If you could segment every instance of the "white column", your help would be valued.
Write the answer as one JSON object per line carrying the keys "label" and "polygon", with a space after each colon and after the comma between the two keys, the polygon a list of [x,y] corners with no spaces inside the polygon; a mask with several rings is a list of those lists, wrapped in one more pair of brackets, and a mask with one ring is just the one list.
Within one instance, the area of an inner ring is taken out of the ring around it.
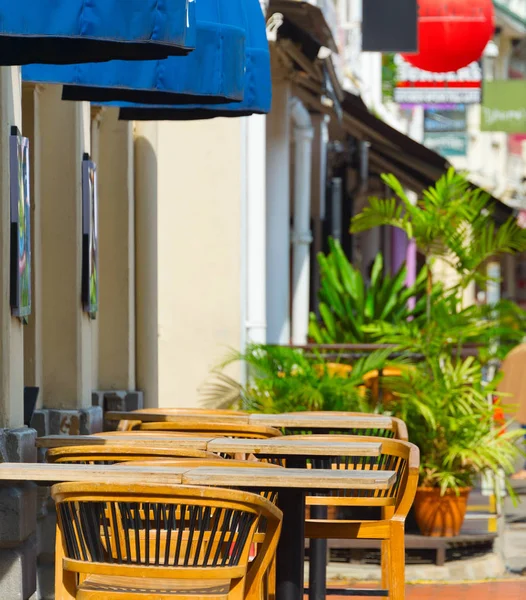
{"label": "white column", "polygon": [[246,119],[246,238],[246,250],[247,254],[246,269],[246,342],[251,343],[265,343],[267,335],[266,294],[266,117],[261,115],[255,115]]}
{"label": "white column", "polygon": [[15,428],[23,425],[23,390],[24,386],[23,373],[23,327],[20,321],[12,316],[10,304],[10,174],[9,139],[11,126],[16,126],[22,131],[21,73],[19,67],[0,67],[0,198],[1,202],[0,215],[0,277],[1,281],[0,302],[0,427]]}
{"label": "white column", "polygon": [[39,156],[42,252],[42,351],[44,404],[47,408],[76,409],[91,406],[92,378],[92,321],[82,308],[81,300],[82,278],[82,155],[90,152],[90,104],[61,101],[61,86],[45,86],[39,100],[40,142]]}
{"label": "white column", "polygon": [[311,199],[312,145],[314,131],[309,112],[297,98],[293,98],[291,102],[291,114],[293,122],[295,151],[294,162],[294,222],[292,242],[293,246],[293,282],[292,323],[292,340],[294,344],[301,345],[306,343],[308,334],[310,290],[310,245],[312,241],[312,234],[310,229]]}
{"label": "white column", "polygon": [[[133,123],[125,121],[118,121],[118,108],[107,108],[97,119],[98,146],[97,155],[99,196],[100,304],[98,323],[98,385],[101,390],[134,390],[136,386],[135,377],[136,362],[135,315],[135,216]],[[91,143],[95,154],[95,143]]]}
{"label": "white column", "polygon": [[289,105],[290,93],[290,83],[286,81],[275,81],[273,85],[273,98],[271,112],[267,118],[267,162],[266,173],[267,195],[266,218],[266,277],[267,289],[266,293],[267,313],[267,342],[286,344],[290,342],[290,201],[290,141],[289,137],[290,125]]}

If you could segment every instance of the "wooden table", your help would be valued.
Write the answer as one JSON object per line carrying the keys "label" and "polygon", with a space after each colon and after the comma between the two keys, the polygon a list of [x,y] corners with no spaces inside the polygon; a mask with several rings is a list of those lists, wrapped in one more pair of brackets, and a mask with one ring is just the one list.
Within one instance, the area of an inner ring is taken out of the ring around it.
{"label": "wooden table", "polygon": [[277,428],[312,429],[321,429],[329,431],[332,429],[342,430],[347,429],[392,429],[392,418],[379,415],[350,416],[321,414],[319,415],[300,413],[276,414],[254,414],[250,416],[250,423],[253,424],[273,426]]}
{"label": "wooden table", "polygon": [[35,481],[48,483],[68,481],[101,482],[105,483],[126,482],[198,484],[274,490],[279,490],[279,505],[283,512],[283,528],[277,552],[277,600],[302,600],[304,580],[304,534],[305,494],[311,490],[336,489],[387,489],[396,482],[396,473],[392,471],[373,471],[319,470],[315,472],[303,469],[273,469],[213,467],[184,468],[156,467],[139,467],[118,465],[110,466],[2,463],[0,467],[0,481]]}
{"label": "wooden table", "polygon": [[216,437],[188,437],[165,434],[146,436],[123,432],[119,435],[65,436],[45,436],[37,439],[37,446],[43,448],[53,448],[66,446],[135,444],[133,445],[161,448],[175,447],[229,454],[249,454],[286,457],[313,456],[365,456],[378,457],[381,452],[381,442],[361,442],[357,439],[345,441],[316,440],[316,436],[301,440],[285,437],[262,439],[255,439]]}
{"label": "wooden table", "polygon": [[270,456],[269,455],[284,457],[301,456],[365,456],[378,457],[381,452],[382,444],[378,442],[362,442],[358,440],[344,441],[317,440],[315,436],[305,436],[309,439],[291,439],[284,437],[257,440],[238,438],[216,438],[209,441],[206,448],[209,452],[222,453],[239,453]]}
{"label": "wooden table", "polygon": [[200,415],[179,413],[174,414],[143,411],[139,413],[133,412],[105,412],[105,419],[118,421],[123,420],[147,422],[170,422],[193,425],[197,428],[204,422],[208,424],[242,424],[265,425],[279,428],[341,430],[346,429],[392,429],[392,418],[379,415],[364,415],[350,416],[322,414],[318,415],[298,413],[274,414],[228,415]]}
{"label": "wooden table", "polygon": [[203,437],[188,437],[173,435],[168,432],[164,432],[160,435],[156,434],[143,435],[142,433],[123,432],[116,435],[106,435],[102,434],[88,435],[56,436],[58,435],[47,436],[38,438],[36,442],[37,447],[44,448],[54,448],[68,446],[97,445],[128,445],[132,443],[137,446],[157,448],[168,448],[172,447],[185,448],[199,450],[206,450],[208,442],[215,438],[215,436]]}
{"label": "wooden table", "polygon": [[213,415],[205,414],[201,415],[193,413],[189,413],[185,414],[184,412],[171,414],[167,411],[166,413],[152,411],[142,410],[140,412],[128,411],[109,411],[104,414],[105,420],[120,421],[163,422],[170,422],[183,423],[198,426],[204,422],[212,424],[249,424],[251,415],[245,414],[233,415]]}

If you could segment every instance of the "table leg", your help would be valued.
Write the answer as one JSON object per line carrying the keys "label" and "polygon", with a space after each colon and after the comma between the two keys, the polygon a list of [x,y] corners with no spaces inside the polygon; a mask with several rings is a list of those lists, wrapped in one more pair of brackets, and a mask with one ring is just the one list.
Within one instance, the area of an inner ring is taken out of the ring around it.
{"label": "table leg", "polygon": [[[327,541],[327,539],[311,539],[309,543],[309,600],[325,600],[326,596]],[[327,507],[312,505],[310,508],[310,515],[312,519],[327,519]]]}
{"label": "table leg", "polygon": [[276,558],[276,600],[302,600],[304,584],[305,508],[305,491],[296,489],[280,489],[278,496],[278,505],[283,512],[283,522],[281,535]]}

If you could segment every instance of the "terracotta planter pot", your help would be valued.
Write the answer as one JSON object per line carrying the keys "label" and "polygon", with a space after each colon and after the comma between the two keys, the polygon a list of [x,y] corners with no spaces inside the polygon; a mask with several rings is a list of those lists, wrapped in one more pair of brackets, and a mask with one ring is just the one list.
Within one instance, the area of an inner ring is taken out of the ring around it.
{"label": "terracotta planter pot", "polygon": [[417,489],[413,507],[416,521],[422,534],[431,537],[453,537],[459,535],[464,519],[467,507],[467,501],[471,488],[460,488],[458,494],[453,490],[448,490],[442,497],[439,488],[426,488],[422,487]]}

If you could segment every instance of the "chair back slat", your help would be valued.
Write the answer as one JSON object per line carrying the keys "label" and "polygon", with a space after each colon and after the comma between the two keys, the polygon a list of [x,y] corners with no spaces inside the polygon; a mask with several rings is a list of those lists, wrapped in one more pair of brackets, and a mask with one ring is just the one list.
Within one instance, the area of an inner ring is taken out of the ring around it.
{"label": "chair back slat", "polygon": [[116,501],[88,500],[84,501],[62,501],[58,507],[58,514],[65,540],[67,558],[92,563],[120,565],[151,565],[169,567],[215,567],[238,566],[245,548],[253,536],[258,514],[238,507],[234,508],[177,504],[154,501],[142,501],[121,503]]}

